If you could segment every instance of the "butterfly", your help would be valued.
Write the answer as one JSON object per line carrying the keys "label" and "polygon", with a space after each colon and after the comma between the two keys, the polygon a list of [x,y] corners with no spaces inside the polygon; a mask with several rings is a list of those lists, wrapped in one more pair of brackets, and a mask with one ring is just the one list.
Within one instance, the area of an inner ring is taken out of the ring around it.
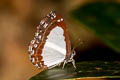
{"label": "butterfly", "polygon": [[30,43],[28,51],[29,51],[29,57],[31,61],[33,64],[34,65],[38,68],[42,69],[47,68],[49,69],[54,67],[62,63],[63,63],[63,69],[65,65],[65,64],[69,62],[72,62],[74,67],[76,68],[75,64],[75,60],[73,58],[75,54],[76,54],[74,50],[71,50],[71,45],[68,34],[66,26],[64,22],[64,19],[60,16],[62,15],[57,14],[55,11],[51,11],[50,13],[41,20],[39,25],[37,26],[37,30],[35,34],[34,38]]}

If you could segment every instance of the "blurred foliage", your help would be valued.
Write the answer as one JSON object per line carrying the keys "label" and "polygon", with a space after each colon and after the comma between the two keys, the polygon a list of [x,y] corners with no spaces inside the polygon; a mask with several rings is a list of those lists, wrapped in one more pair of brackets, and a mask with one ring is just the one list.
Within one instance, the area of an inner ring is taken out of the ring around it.
{"label": "blurred foliage", "polygon": [[120,40],[120,5],[119,3],[103,2],[105,3],[97,2],[95,3],[89,3],[85,5],[81,6],[80,7],[76,9],[71,12],[73,18],[75,19],[79,22],[84,24],[85,25],[94,32],[96,33],[96,34],[103,42],[116,51],[120,53],[120,42],[119,44]]}
{"label": "blurred foliage", "polygon": [[[120,78],[120,62],[116,61],[109,61],[111,62],[104,61],[106,62],[102,61],[82,61],[84,62],[80,62],[76,64],[77,68],[78,69],[74,69],[73,65],[71,64],[67,64],[63,70],[61,67],[55,67],[55,68],[44,71],[31,78],[30,80],[40,80],[38,79],[45,80],[58,80],[65,79],[76,78],[91,77],[95,77],[110,78]],[[113,66],[114,65],[116,66]]]}
{"label": "blurred foliage", "polygon": [[[100,39],[106,44],[113,49],[118,52],[120,52],[120,43],[119,45],[120,39],[120,19],[120,4],[118,3],[110,3],[103,2],[105,3],[97,2],[95,3],[89,3],[79,7],[71,12],[72,17],[78,21],[80,23],[82,23],[86,25],[89,29],[93,30]],[[61,67],[56,67],[52,69],[48,70],[46,70],[36,75],[29,80],[40,80],[38,79],[47,80],[55,80],[68,79],[70,80],[74,78],[81,78],[94,77],[109,78],[113,78],[115,79],[120,78],[120,62],[118,61],[83,61],[84,62],[79,62],[76,64],[77,68],[78,69],[74,69],[72,65],[73,64],[67,64],[65,67],[65,69],[61,69]]]}
{"label": "blurred foliage", "polygon": [[[94,37],[90,36],[93,35],[81,28],[79,30],[77,27],[73,28],[77,25],[70,24],[74,21],[69,21],[69,19],[67,19],[67,11],[73,9],[73,6],[80,5],[89,0],[0,0],[0,33],[1,31],[0,38],[0,45],[1,43],[0,50],[0,61],[1,59],[0,68],[0,80],[27,80],[32,76],[40,71],[31,64],[28,58],[27,49],[29,48],[27,47],[31,39],[33,38],[36,27],[39,23],[40,19],[45,16],[49,11],[54,10],[55,10],[62,15],[67,23],[68,29],[69,29],[71,34],[75,33],[80,36],[82,40],[87,42],[85,46],[87,47],[87,48],[83,47],[84,46],[77,48],[82,51],[82,47],[86,50],[82,53],[84,54],[88,50],[88,47],[90,47],[96,43],[92,43],[92,41],[94,42],[95,41]],[[111,72],[107,75],[107,72],[102,72],[106,74],[104,74],[98,73],[105,69],[100,66],[97,66],[97,68],[95,68],[94,62],[91,64],[88,62],[80,62],[82,63],[77,63],[77,70],[74,70],[73,66],[71,65],[67,65],[66,64],[65,69],[61,69],[61,67],[57,67],[50,70],[47,70],[43,72],[30,79],[33,80],[41,80],[50,79],[54,80],[61,78],[70,78],[77,77],[94,76],[109,76],[109,78],[112,73],[114,75],[110,77],[116,76],[115,77],[119,75],[119,68],[118,70],[119,65],[115,62],[115,66],[111,66],[113,62],[108,66]],[[115,9],[111,6],[108,10],[106,14],[110,19],[110,21],[112,17],[113,19],[118,18],[119,12],[117,14],[118,9],[119,8]],[[99,51],[98,56],[102,59],[99,54],[101,49],[99,48],[95,49],[93,48],[89,50],[95,51],[90,53],[89,53],[91,55],[87,55],[93,59],[97,59],[93,56],[97,56],[91,53],[97,53],[95,52]],[[112,55],[110,50],[109,50],[109,56],[107,56],[107,57],[112,60],[114,59],[110,56]],[[87,56],[81,56],[76,55],[83,60]],[[85,19],[91,21],[89,22],[94,22],[94,18],[86,19],[88,18]],[[114,6],[120,5],[116,3],[110,3],[112,4],[116,4]],[[102,9],[98,9],[97,11],[103,11]],[[119,19],[118,19],[116,24],[119,24]],[[102,56],[106,58],[106,54]],[[103,53],[108,53],[106,52],[108,51],[104,52],[102,48]],[[92,73],[90,75],[89,69]],[[80,16],[84,19],[83,15]],[[88,12],[84,14],[87,15],[89,11]],[[113,14],[116,13],[113,17],[112,13]],[[77,35],[73,35],[74,38]],[[118,42],[116,42],[116,43],[118,47]],[[98,62],[98,65],[102,64]],[[78,34],[77,33],[77,32],[82,32]],[[89,63],[91,67],[90,69],[89,65]],[[91,11],[91,15],[93,14]],[[96,75],[95,73],[94,71],[96,71]],[[116,58],[120,57],[118,56],[119,57],[114,57]],[[97,63],[97,62],[95,62],[96,65]],[[106,7],[107,9],[107,4]]]}

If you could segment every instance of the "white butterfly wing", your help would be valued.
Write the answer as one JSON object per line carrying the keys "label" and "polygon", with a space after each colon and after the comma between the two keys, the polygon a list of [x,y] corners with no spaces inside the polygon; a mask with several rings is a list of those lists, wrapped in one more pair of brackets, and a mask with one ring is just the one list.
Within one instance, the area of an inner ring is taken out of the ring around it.
{"label": "white butterfly wing", "polygon": [[60,27],[58,26],[52,29],[47,37],[47,38],[46,42],[42,51],[42,55],[45,66],[46,64],[48,68],[49,67],[60,63],[63,62],[64,58],[65,60],[66,52],[66,44],[64,34],[64,30]]}

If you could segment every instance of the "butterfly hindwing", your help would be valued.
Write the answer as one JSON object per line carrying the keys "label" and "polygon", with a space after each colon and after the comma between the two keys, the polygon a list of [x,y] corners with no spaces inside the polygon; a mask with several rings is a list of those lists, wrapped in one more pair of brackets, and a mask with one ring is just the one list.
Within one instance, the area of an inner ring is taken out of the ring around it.
{"label": "butterfly hindwing", "polygon": [[29,54],[30,52],[29,56],[32,63],[37,67],[41,69],[42,68],[45,66],[49,68],[50,67],[60,63],[64,61],[66,57],[66,55],[70,54],[71,47],[70,44],[68,36],[66,29],[66,26],[65,25],[62,17],[58,15],[54,12],[50,12],[50,14],[49,14],[40,21],[40,25],[37,28],[37,33],[36,31],[34,39],[31,42],[29,48]]}
{"label": "butterfly hindwing", "polygon": [[47,37],[44,47],[42,50],[42,55],[45,66],[46,65],[49,67],[59,63],[63,62],[64,58],[65,60],[66,52],[66,44],[64,34],[64,30],[60,27],[56,26],[56,27],[52,29]]}

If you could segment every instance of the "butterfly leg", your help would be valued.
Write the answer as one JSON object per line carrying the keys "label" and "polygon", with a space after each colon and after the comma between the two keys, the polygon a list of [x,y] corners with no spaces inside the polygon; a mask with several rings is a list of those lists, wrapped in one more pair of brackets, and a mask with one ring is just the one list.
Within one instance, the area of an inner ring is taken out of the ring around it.
{"label": "butterfly leg", "polygon": [[72,59],[72,63],[74,68],[76,69],[75,61],[76,60]]}
{"label": "butterfly leg", "polygon": [[76,69],[75,60],[72,58],[75,56],[76,52],[74,51],[73,50],[69,60],[64,60],[63,67],[61,68],[64,68],[65,64],[69,62],[72,62],[74,68]]}
{"label": "butterfly leg", "polygon": [[67,62],[68,61],[64,60],[62,69],[64,69],[65,65]]}
{"label": "butterfly leg", "polygon": [[76,69],[75,60],[73,58],[76,54],[76,52],[74,50],[71,55],[70,60],[68,60],[68,62],[72,62],[74,68]]}

